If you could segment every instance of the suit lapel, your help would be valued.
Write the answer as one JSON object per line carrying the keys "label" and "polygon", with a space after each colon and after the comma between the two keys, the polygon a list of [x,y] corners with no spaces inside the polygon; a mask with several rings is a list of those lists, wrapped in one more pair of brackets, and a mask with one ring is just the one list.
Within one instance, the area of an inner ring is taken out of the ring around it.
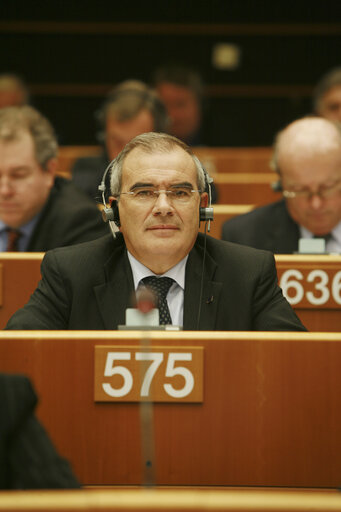
{"label": "suit lapel", "polygon": [[118,247],[114,251],[107,261],[104,266],[105,279],[103,283],[95,286],[94,291],[104,325],[106,330],[116,330],[118,326],[125,324],[125,312],[127,307],[131,307],[134,289],[132,274],[124,243]]}
{"label": "suit lapel", "polygon": [[[205,266],[203,270],[203,248],[197,242],[190,253],[186,266],[185,288],[184,301],[184,330],[215,330],[217,311],[222,285],[222,283],[213,281],[214,274],[217,266],[216,263],[206,251]],[[202,286],[202,295],[201,292],[201,284]]]}

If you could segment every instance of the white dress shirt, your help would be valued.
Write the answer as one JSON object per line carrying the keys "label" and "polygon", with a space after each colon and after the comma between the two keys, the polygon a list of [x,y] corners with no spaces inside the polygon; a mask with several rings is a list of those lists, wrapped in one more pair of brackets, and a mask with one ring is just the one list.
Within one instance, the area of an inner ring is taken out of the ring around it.
{"label": "white dress shirt", "polygon": [[[330,233],[333,236],[329,239],[326,244],[326,253],[341,253],[341,222],[339,222],[333,229]],[[301,238],[313,238],[314,234],[302,226],[299,226],[300,230],[300,234]]]}

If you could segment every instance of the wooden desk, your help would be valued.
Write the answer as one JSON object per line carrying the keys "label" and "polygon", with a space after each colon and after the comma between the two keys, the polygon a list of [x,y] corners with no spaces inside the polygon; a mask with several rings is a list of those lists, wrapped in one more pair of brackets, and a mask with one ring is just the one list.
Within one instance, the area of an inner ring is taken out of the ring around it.
{"label": "wooden desk", "polygon": [[59,147],[58,156],[58,174],[63,176],[67,178],[71,178],[71,170],[75,162],[78,158],[92,156],[98,156],[102,150],[100,146],[97,146],[63,146]]}
{"label": "wooden desk", "polygon": [[272,147],[193,147],[192,149],[204,166],[208,172],[214,176],[218,173],[225,173],[229,172],[238,173],[264,173],[270,171],[270,162],[272,155]]}
{"label": "wooden desk", "polygon": [[6,253],[0,253],[0,329],[4,328],[9,318],[21,307],[26,303],[36,287],[41,277],[40,272],[40,266],[44,253]]}
{"label": "wooden desk", "polygon": [[276,182],[277,178],[275,173],[267,173],[220,173],[215,175],[214,182],[218,191],[218,203],[231,205],[236,204],[252,204],[256,206],[260,206],[266,204],[279,200],[281,197],[281,193],[272,191],[271,184]]}
{"label": "wooden desk", "polygon": [[341,332],[341,255],[275,255],[279,283],[285,295],[308,330],[313,331]]}
{"label": "wooden desk", "polygon": [[2,492],[0,496],[0,511],[11,512],[54,512],[58,511],[65,512],[113,512],[117,511],[136,512],[148,511],[159,512],[165,511],[183,512],[187,511],[198,512],[216,511],[239,512],[312,512],[341,511],[341,496],[339,491],[312,490],[296,491],[291,490],[249,489],[218,489],[214,490],[204,489],[157,489],[137,489],[57,491],[22,491]]}
{"label": "wooden desk", "polygon": [[[150,347],[159,350],[168,347],[190,351],[192,347],[204,347],[204,399],[202,403],[155,403],[152,412],[155,446],[155,480],[158,485],[331,487],[340,486],[341,464],[341,334],[323,333],[154,332],[150,336]],[[76,473],[84,484],[140,485],[143,480],[144,464],[141,453],[140,406],[136,403],[94,402],[94,347],[100,345],[116,350],[120,347],[129,351],[132,346],[140,347],[142,339],[140,332],[91,332],[5,331],[0,334],[0,371],[25,373],[32,378],[41,400],[39,414],[61,453],[71,460]]]}

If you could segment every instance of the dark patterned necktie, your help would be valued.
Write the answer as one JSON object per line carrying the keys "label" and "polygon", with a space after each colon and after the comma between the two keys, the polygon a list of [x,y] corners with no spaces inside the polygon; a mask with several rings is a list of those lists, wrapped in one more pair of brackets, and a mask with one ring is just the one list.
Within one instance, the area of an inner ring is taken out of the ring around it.
{"label": "dark patterned necktie", "polygon": [[7,252],[15,252],[19,251],[18,245],[18,241],[21,236],[21,232],[18,230],[10,228],[6,229],[8,235],[7,250]]}
{"label": "dark patterned necktie", "polygon": [[165,325],[172,324],[171,318],[166,297],[171,286],[174,282],[174,280],[170,278],[166,277],[162,277],[158,278],[154,276],[150,276],[143,279],[142,280],[145,286],[149,288],[153,291],[156,296],[158,300],[159,314],[159,321],[160,325]]}

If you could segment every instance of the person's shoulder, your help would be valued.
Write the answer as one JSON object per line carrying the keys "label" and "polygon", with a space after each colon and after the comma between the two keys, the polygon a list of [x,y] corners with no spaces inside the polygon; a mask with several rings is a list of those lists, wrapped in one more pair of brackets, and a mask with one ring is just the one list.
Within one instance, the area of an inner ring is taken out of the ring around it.
{"label": "person's shoulder", "polygon": [[101,169],[109,163],[106,155],[103,151],[101,154],[97,155],[82,157],[78,158],[74,163],[72,167],[72,173],[76,172],[79,170],[81,171],[88,168],[93,169]]}
{"label": "person's shoulder", "polygon": [[201,247],[203,249],[205,245],[205,241],[204,237],[206,236],[206,248],[208,253],[217,258],[227,259],[231,260],[234,259],[238,262],[242,259],[246,261],[251,261],[255,259],[273,258],[273,254],[269,251],[255,248],[250,246],[244,245],[237,243],[223,240],[219,240],[210,236],[199,233],[197,242]]}
{"label": "person's shoulder", "polygon": [[246,224],[252,222],[257,222],[262,220],[271,218],[271,216],[280,212],[286,211],[285,200],[278,200],[280,201],[273,202],[266,205],[255,208],[248,212],[234,217],[228,220],[224,224],[224,226],[229,225],[239,225]]}
{"label": "person's shoulder", "polygon": [[29,411],[33,410],[37,402],[37,398],[30,380],[29,378],[23,375],[15,374],[8,374],[0,373],[0,396],[1,410],[6,411],[4,415],[9,423],[12,424],[24,417]]}
{"label": "person's shoulder", "polygon": [[66,208],[69,212],[75,212],[84,209],[99,213],[96,215],[100,217],[99,209],[95,202],[84,191],[80,189],[71,181],[58,175],[55,179],[53,190],[51,192],[51,199],[54,204],[58,204],[63,203],[63,210],[59,210],[64,217]]}
{"label": "person's shoulder", "polygon": [[98,264],[104,259],[108,259],[116,250],[125,249],[123,238],[120,234],[114,239],[111,233],[110,233],[93,240],[67,246],[63,247],[58,247],[54,249],[47,251],[44,257],[44,260],[51,260],[56,259],[59,261],[64,261],[69,262],[74,261],[77,266],[80,266],[84,261],[88,264]]}

